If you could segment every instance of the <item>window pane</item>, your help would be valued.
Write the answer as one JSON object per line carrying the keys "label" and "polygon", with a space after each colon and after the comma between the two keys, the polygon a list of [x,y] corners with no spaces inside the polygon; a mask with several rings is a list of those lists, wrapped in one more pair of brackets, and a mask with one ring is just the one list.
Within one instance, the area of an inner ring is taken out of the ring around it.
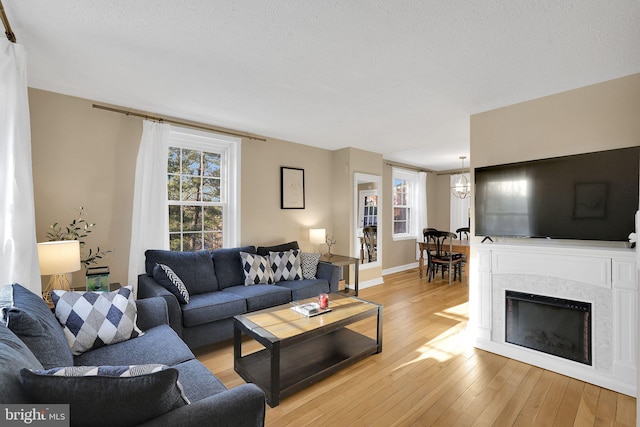
{"label": "window pane", "polygon": [[211,153],[203,152],[203,171],[201,175],[211,177],[220,177],[220,170],[221,158],[220,154]]}
{"label": "window pane", "polygon": [[210,250],[217,249],[222,247],[222,232],[205,232],[204,234],[205,244],[204,249]]}
{"label": "window pane", "polygon": [[223,226],[222,219],[222,207],[208,206],[204,208],[204,231],[221,231]]}
{"label": "window pane", "polygon": [[173,206],[169,206],[169,232],[180,232],[181,230],[180,206],[171,205]]}
{"label": "window pane", "polygon": [[395,221],[402,220],[404,221],[407,220],[407,209],[405,208],[398,207],[394,208],[394,215],[393,217]]}
{"label": "window pane", "polygon": [[407,223],[405,222],[394,222],[394,234],[403,234],[407,233]]}
{"label": "window pane", "polygon": [[188,177],[182,176],[182,201],[201,201],[201,195],[200,191],[201,178],[197,177]]}
{"label": "window pane", "polygon": [[176,174],[180,173],[180,148],[171,147],[169,148],[168,163],[168,172],[172,174]]}
{"label": "window pane", "polygon": [[190,175],[201,176],[201,151],[185,149],[182,150],[182,175]]}
{"label": "window pane", "polygon": [[202,207],[198,206],[182,206],[183,222],[183,231],[202,231]]}
{"label": "window pane", "polygon": [[168,196],[169,200],[176,201],[180,200],[180,175],[168,175]]}
{"label": "window pane", "polygon": [[197,251],[202,249],[202,233],[198,232],[199,233],[183,233],[183,251]]}
{"label": "window pane", "polygon": [[170,234],[170,250],[173,251],[181,251],[181,234]]}
{"label": "window pane", "polygon": [[202,196],[202,200],[208,202],[220,202],[220,180],[216,178],[203,178],[203,186],[202,190],[203,194]]}

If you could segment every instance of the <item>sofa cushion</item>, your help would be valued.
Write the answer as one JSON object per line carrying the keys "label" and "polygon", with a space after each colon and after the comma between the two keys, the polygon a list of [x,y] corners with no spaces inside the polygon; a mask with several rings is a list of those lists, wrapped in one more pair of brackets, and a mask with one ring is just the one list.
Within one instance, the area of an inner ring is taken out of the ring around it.
{"label": "sofa cushion", "polygon": [[328,281],[324,279],[303,279],[305,280],[285,281],[277,282],[275,287],[283,287],[289,289],[291,292],[293,301],[303,300],[301,299],[316,297],[322,293],[330,293],[330,287]]}
{"label": "sofa cushion", "polygon": [[179,371],[179,379],[184,389],[186,397],[193,403],[213,395],[223,392],[227,390],[221,381],[214,375],[199,361],[194,359],[172,366]]}
{"label": "sofa cushion", "polygon": [[23,389],[20,371],[23,368],[36,370],[43,369],[42,365],[20,338],[4,325],[0,325],[0,401],[4,404],[17,404],[32,403],[30,398]]}
{"label": "sofa cushion", "polygon": [[190,296],[188,291],[182,280],[180,278],[170,267],[164,264],[156,264],[153,270],[153,276],[155,281],[176,296],[180,304],[188,304]]}
{"label": "sofa cushion", "polygon": [[259,284],[257,285],[247,286],[241,285],[223,289],[223,292],[240,296],[246,300],[247,311],[250,312],[287,303],[291,301],[291,291],[285,288],[271,285],[265,285]]}
{"label": "sofa cushion", "polygon": [[290,250],[283,252],[270,252],[269,258],[270,256],[271,267],[273,271],[274,279],[277,282],[284,280],[300,280],[303,278],[301,265],[300,250]]}
{"label": "sofa cushion", "polygon": [[183,323],[185,327],[189,327],[211,322],[246,312],[246,303],[243,297],[225,292],[217,291],[199,295],[195,295],[192,299],[190,304],[182,307],[183,319]]}
{"label": "sofa cushion", "polygon": [[297,241],[292,241],[287,243],[271,246],[262,246],[258,247],[256,253],[262,256],[269,256],[269,252],[283,252],[291,250],[295,250],[299,249],[299,245]]}
{"label": "sofa cushion", "polygon": [[265,284],[273,284],[274,282],[273,272],[268,257],[261,256],[256,254],[251,254],[244,252],[240,252],[245,278],[244,285]]}
{"label": "sofa cushion", "polygon": [[55,314],[59,321],[64,327],[64,333],[74,356],[92,349],[125,341],[143,334],[136,324],[137,316],[137,310],[133,291],[131,286],[126,286],[113,292],[78,292],[54,290],[51,295],[55,308]]}
{"label": "sofa cushion", "polygon": [[13,331],[27,346],[45,369],[58,366],[68,366],[73,364],[73,355],[66,339],[62,328],[48,306],[40,296],[18,284],[8,285],[10,288],[11,305],[2,308],[7,327]]}
{"label": "sofa cushion", "polygon": [[303,276],[304,279],[316,279],[316,276],[318,265],[321,255],[320,253],[311,253],[301,252],[300,256],[301,260],[301,264]]}
{"label": "sofa cushion", "polygon": [[153,276],[153,270],[156,264],[163,264],[169,266],[172,270],[184,283],[190,295],[218,290],[218,282],[209,251],[187,252],[178,252],[162,250],[147,250],[145,253],[145,268],[148,276]]}
{"label": "sofa cushion", "polygon": [[[58,404],[70,403],[70,416],[72,425],[113,426],[132,426],[150,420],[187,404],[178,381],[179,372],[175,369],[163,367],[150,373],[130,376],[121,376],[117,373],[130,368],[109,367],[104,369],[90,368],[88,372],[95,375],[83,376],[66,376],[59,370],[40,371],[34,372],[24,368],[20,371],[25,389],[35,403]],[[84,370],[63,368],[63,371],[77,372],[81,374]],[[147,370],[140,368],[135,368],[141,372]]]}
{"label": "sofa cushion", "polygon": [[171,366],[194,358],[193,353],[169,325],[165,324],[146,330],[144,335],[113,345],[100,347],[76,356],[73,364],[77,366],[84,365],[103,365],[107,360],[110,365],[137,365],[155,363],[159,363]]}
{"label": "sofa cushion", "polygon": [[256,250],[254,246],[244,246],[244,247],[221,249],[217,249],[211,252],[211,255],[218,279],[219,288],[222,289],[232,286],[243,285],[245,279],[240,252],[255,254]]}

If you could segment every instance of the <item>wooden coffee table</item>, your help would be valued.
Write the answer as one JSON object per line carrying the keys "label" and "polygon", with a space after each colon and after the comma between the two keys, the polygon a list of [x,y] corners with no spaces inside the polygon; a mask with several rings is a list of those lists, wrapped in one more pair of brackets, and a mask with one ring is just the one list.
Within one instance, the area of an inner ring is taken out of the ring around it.
{"label": "wooden coffee table", "polygon": [[[330,294],[330,312],[312,317],[308,317],[291,310],[292,303],[234,317],[234,369],[245,381],[254,383],[264,390],[268,404],[272,407],[279,405],[281,399],[371,355],[382,352],[382,305],[339,294]],[[376,337],[369,337],[346,327],[367,318],[372,318],[376,323]],[[260,343],[264,349],[245,355],[242,354],[242,337],[243,333]],[[309,298],[298,303],[316,301]]]}

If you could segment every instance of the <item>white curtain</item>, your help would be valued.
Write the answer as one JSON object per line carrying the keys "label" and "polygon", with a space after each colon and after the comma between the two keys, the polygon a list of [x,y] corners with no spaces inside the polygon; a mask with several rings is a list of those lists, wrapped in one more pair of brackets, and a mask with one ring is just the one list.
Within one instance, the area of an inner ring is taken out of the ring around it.
{"label": "white curtain", "polygon": [[[466,199],[461,199],[455,196],[450,191],[450,231],[455,232],[458,228],[467,227],[469,226],[469,210],[471,193]],[[450,187],[453,186],[455,179],[458,175],[451,175],[450,180]],[[469,174],[465,172],[464,176],[469,180]]]}
{"label": "white curtain", "polygon": [[27,87],[26,54],[24,47],[2,38],[0,42],[0,205],[2,246],[0,250],[0,286],[13,283],[19,283],[37,294],[41,294],[41,280],[37,254],[31,149],[29,109]]}
{"label": "white curtain", "polygon": [[133,286],[137,293],[137,276],[145,271],[144,262],[145,258],[144,253],[146,249],[169,249],[167,194],[167,166],[170,125],[144,120],[143,125],[143,131],[136,164],[131,237],[128,277],[128,283]]}
{"label": "white curtain", "polygon": [[[417,215],[418,213],[417,222],[417,241],[423,241],[423,229],[427,227],[428,222],[427,213],[427,199],[426,188],[427,172],[418,172],[417,199],[417,208],[418,206]],[[416,260],[418,260],[420,256],[419,246],[416,243]]]}

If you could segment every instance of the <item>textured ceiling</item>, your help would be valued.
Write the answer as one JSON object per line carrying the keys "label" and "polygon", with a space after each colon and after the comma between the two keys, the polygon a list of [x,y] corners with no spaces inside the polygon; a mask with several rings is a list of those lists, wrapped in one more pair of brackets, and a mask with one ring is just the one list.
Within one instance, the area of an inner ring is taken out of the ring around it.
{"label": "textured ceiling", "polygon": [[440,171],[460,167],[459,155],[469,155],[469,118],[472,114],[640,72],[640,0],[485,0],[481,1],[371,0],[306,1],[156,0],[2,0],[18,42],[24,45],[29,55],[28,86],[329,149],[351,146],[384,154],[384,158]]}

